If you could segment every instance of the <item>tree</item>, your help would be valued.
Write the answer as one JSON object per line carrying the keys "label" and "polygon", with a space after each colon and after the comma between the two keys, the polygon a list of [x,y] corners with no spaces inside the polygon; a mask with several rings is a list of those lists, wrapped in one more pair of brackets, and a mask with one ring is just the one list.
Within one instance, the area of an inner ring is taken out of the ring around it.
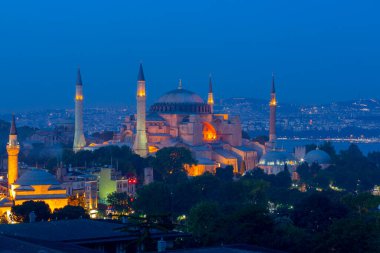
{"label": "tree", "polygon": [[71,150],[64,150],[62,157],[63,164],[69,165],[70,164],[75,167],[83,167],[87,165],[101,166],[108,165],[112,165],[124,173],[131,173],[136,174],[138,170],[141,170],[148,165],[147,164],[146,160],[135,154],[133,152],[128,146],[124,146],[120,147],[116,146],[108,146],[97,149],[93,151],[89,151],[83,150],[75,153]]}
{"label": "tree", "polygon": [[187,182],[178,184],[174,187],[171,197],[172,197],[172,201],[171,205],[173,214],[177,216],[179,215],[188,214],[189,210],[195,205],[202,200],[202,192],[200,188],[194,186],[194,185],[191,179]]}
{"label": "tree", "polygon": [[215,176],[224,181],[232,181],[233,175],[233,166],[229,165],[224,168],[218,168],[217,167]]}
{"label": "tree", "polygon": [[288,169],[287,165],[285,163],[284,170],[280,172],[276,175],[275,174],[274,182],[274,186],[282,188],[290,188],[292,182],[291,180],[291,176]]}
{"label": "tree", "polygon": [[368,218],[350,217],[335,221],[329,228],[327,232],[322,235],[318,240],[316,244],[318,246],[313,250],[316,252],[380,252],[380,246],[379,242],[380,238],[380,231],[379,226],[374,219]]}
{"label": "tree", "polygon": [[305,230],[295,226],[290,223],[277,223],[275,220],[275,227],[273,232],[270,237],[270,241],[267,245],[274,248],[282,250],[286,252],[292,252],[296,253],[311,252],[312,246],[312,237]]}
{"label": "tree", "polygon": [[38,221],[45,220],[45,221],[49,220],[49,219],[51,215],[51,211],[49,205],[42,201],[35,201],[32,200],[24,202],[20,205],[17,205],[13,206],[11,210],[13,219],[18,222],[29,222],[29,213],[34,212],[36,216],[36,221]]}
{"label": "tree", "polygon": [[265,207],[257,205],[247,204],[249,205],[239,205],[239,207],[234,210],[230,212],[226,212],[226,217],[222,218],[222,223],[221,221],[220,228],[223,242],[228,243],[238,243],[259,245],[263,245],[263,244],[267,237],[269,237],[272,232],[274,223],[267,210]]}
{"label": "tree", "polygon": [[52,215],[52,218],[55,219],[61,220],[66,219],[74,219],[85,218],[89,218],[89,216],[84,208],[80,206],[75,206],[67,205],[64,207],[59,209],[55,209]]}
{"label": "tree", "polygon": [[372,209],[378,210],[377,209],[380,204],[380,197],[378,196],[373,196],[372,194],[368,193],[361,193],[357,195],[350,194],[346,196],[342,199],[342,202],[347,206],[354,212],[360,215],[363,214],[367,213]]}
{"label": "tree", "polygon": [[317,145],[315,144],[307,144],[306,146],[305,144],[306,153],[310,152],[311,151],[316,149],[317,147]]}
{"label": "tree", "polygon": [[190,150],[182,147],[166,147],[157,151],[155,158],[152,162],[152,166],[154,169],[161,177],[164,181],[168,181],[169,177],[178,176],[178,174],[184,175],[186,172],[184,166],[186,164],[191,165],[196,164],[196,160],[193,157]]}
{"label": "tree", "polygon": [[302,200],[296,205],[292,214],[292,219],[295,225],[308,230],[311,232],[320,232],[325,231],[334,219],[339,219],[345,217],[347,213],[347,209],[340,203],[332,202],[325,194],[321,193],[314,193],[306,198]]}
{"label": "tree", "polygon": [[316,163],[309,164],[305,163],[303,163],[297,167],[297,171],[300,177],[302,183],[306,183],[309,187],[320,187],[319,182],[319,177],[321,170],[321,166]]}
{"label": "tree", "polygon": [[220,221],[221,212],[218,204],[214,202],[201,202],[194,206],[190,211],[188,221],[188,227],[190,231],[193,235],[197,243],[204,246],[213,244],[222,238],[219,238],[220,232],[219,228],[221,224]]}
{"label": "tree", "polygon": [[253,182],[251,189],[248,193],[249,198],[250,202],[251,203],[259,206],[266,207],[268,206],[268,200],[267,191],[271,184],[266,181],[262,180],[258,180]]}
{"label": "tree", "polygon": [[205,173],[202,175],[197,177],[191,178],[190,183],[191,181],[191,187],[194,187],[200,194],[202,202],[203,201],[214,200],[218,197],[219,193],[220,185],[221,183],[219,179],[213,175],[209,173]]}
{"label": "tree", "polygon": [[86,207],[86,202],[85,195],[83,194],[79,195],[79,194],[76,196],[69,196],[68,201],[68,205],[75,206],[80,206],[84,208]]}
{"label": "tree", "polygon": [[322,142],[324,143],[318,146],[319,149],[324,151],[329,154],[333,161],[335,161],[337,157],[337,155],[334,147],[332,143],[328,141],[326,142]]}
{"label": "tree", "polygon": [[368,153],[368,157],[367,155],[369,161],[376,165],[377,168],[380,168],[380,152],[372,152]]}
{"label": "tree", "polygon": [[145,214],[150,215],[163,215],[170,214],[172,209],[172,195],[167,185],[161,182],[155,182],[141,188],[137,190],[137,197],[133,204],[134,209]]}
{"label": "tree", "polygon": [[351,144],[347,150],[343,150],[338,157],[335,165],[330,170],[332,173],[334,184],[339,187],[345,189],[350,192],[360,192],[372,190],[374,186],[380,184],[380,171],[375,164],[362,154],[360,150],[357,145]]}
{"label": "tree", "polygon": [[131,197],[130,198],[126,192],[113,192],[107,195],[107,203],[112,206],[113,210],[117,213],[120,214],[129,214],[132,210],[132,203],[133,199]]}

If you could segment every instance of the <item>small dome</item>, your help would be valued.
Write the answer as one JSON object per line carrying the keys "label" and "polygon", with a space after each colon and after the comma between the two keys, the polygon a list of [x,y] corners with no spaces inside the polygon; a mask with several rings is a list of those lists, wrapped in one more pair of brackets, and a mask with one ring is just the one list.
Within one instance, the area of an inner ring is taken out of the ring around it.
{"label": "small dome", "polygon": [[291,154],[281,151],[270,151],[268,152],[262,156],[259,162],[259,165],[269,166],[282,165],[280,166],[287,164],[293,164],[295,163],[295,159],[294,158]]}
{"label": "small dome", "polygon": [[307,153],[304,159],[308,164],[316,163],[319,164],[330,164],[331,162],[331,158],[329,154],[322,150],[316,149],[317,150],[313,150]]}
{"label": "small dome", "polygon": [[41,169],[35,169],[35,168],[27,171],[21,175],[19,179],[16,180],[15,184],[18,185],[24,186],[33,185],[60,185],[60,184],[54,176],[46,171]]}
{"label": "small dome", "polygon": [[185,89],[176,89],[166,93],[158,99],[157,103],[204,103],[203,99],[200,96],[193,92]]}

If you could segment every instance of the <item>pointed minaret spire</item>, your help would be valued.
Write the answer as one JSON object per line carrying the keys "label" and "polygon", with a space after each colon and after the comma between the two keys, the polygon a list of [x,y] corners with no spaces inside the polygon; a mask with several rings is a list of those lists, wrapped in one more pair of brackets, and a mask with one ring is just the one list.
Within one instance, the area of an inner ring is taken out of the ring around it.
{"label": "pointed minaret spire", "polygon": [[76,85],[75,102],[75,129],[74,133],[73,150],[75,152],[77,152],[82,149],[86,146],[86,143],[83,130],[83,87],[80,69],[78,66]]}
{"label": "pointed minaret spire", "polygon": [[140,64],[137,83],[137,110],[136,133],[134,142],[133,147],[134,152],[142,157],[146,157],[148,154],[148,146],[146,128],[146,94],[145,85],[146,85],[143,71],[142,64]]}
{"label": "pointed minaret spire", "polygon": [[272,82],[271,93],[275,93],[275,76],[273,72],[272,73]]}
{"label": "pointed minaret spire", "polygon": [[210,72],[209,77],[209,93],[212,93],[213,92],[212,83],[212,76]]}
{"label": "pointed minaret spire", "polygon": [[12,114],[12,118],[10,131],[10,135],[17,135],[17,130],[15,120],[15,116],[16,115]]}
{"label": "pointed minaret spire", "polygon": [[78,86],[82,86],[82,80],[81,76],[80,67],[78,67],[77,74],[77,78],[76,85]]}
{"label": "pointed minaret spire", "polygon": [[182,89],[182,79],[179,79],[178,89]]}
{"label": "pointed minaret spire", "polygon": [[142,63],[140,63],[139,69],[138,76],[137,80],[140,81],[145,81],[145,79],[143,69]]}
{"label": "pointed minaret spire", "polygon": [[212,83],[212,77],[210,73],[209,78],[209,87],[207,103],[210,107],[210,112],[212,113],[215,111],[213,110],[214,102],[213,90]]}
{"label": "pointed minaret spire", "polygon": [[271,150],[275,149],[276,135],[276,111],[277,103],[275,89],[274,75],[272,72],[272,81],[271,92],[270,97],[271,97],[269,105],[270,105],[270,113],[269,132],[269,141],[268,145]]}
{"label": "pointed minaret spire", "polygon": [[13,191],[12,186],[18,178],[18,156],[20,148],[18,141],[17,134],[17,130],[16,128],[15,117],[13,113],[12,118],[10,130],[9,140],[6,147],[8,155],[8,188],[10,197],[13,199]]}

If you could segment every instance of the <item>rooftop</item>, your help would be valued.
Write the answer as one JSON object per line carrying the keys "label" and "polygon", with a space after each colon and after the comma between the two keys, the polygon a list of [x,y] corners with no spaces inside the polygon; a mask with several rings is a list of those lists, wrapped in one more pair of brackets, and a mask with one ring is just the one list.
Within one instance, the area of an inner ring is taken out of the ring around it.
{"label": "rooftop", "polygon": [[[67,242],[79,244],[81,243],[102,242],[106,242],[132,240],[137,238],[136,234],[129,232],[124,232],[119,229],[125,227],[125,224],[110,221],[83,219],[77,219],[75,220],[64,220],[45,222],[24,223],[16,224],[2,224],[0,227],[0,234],[4,236],[16,236],[22,238],[33,240],[41,240],[53,242]],[[176,237],[186,235],[178,232],[165,233],[165,237]],[[162,233],[156,230],[152,230],[151,233],[153,237],[161,238]],[[33,234],[29,232],[33,230]]]}
{"label": "rooftop", "polygon": [[45,170],[33,168],[26,171],[25,171],[15,183],[15,185],[20,185],[24,186],[33,185],[60,185],[60,184],[54,176],[46,171]]}
{"label": "rooftop", "polygon": [[193,92],[185,89],[176,89],[166,93],[158,99],[158,103],[204,103],[203,99],[200,96]]}

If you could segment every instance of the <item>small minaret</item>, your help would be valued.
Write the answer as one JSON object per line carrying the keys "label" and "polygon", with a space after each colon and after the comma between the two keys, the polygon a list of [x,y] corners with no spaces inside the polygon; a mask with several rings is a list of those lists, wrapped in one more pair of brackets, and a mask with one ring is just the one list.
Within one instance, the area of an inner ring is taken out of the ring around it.
{"label": "small minaret", "polygon": [[271,97],[269,105],[270,105],[270,117],[269,136],[269,141],[272,145],[273,149],[276,139],[276,109],[277,105],[275,89],[274,74],[272,74],[272,80]]}
{"label": "small minaret", "polygon": [[211,113],[213,113],[214,101],[213,93],[212,84],[212,80],[211,75],[210,73],[209,80],[209,89],[207,103],[210,107],[211,111]]}
{"label": "small minaret", "polygon": [[15,121],[15,117],[16,116],[12,115],[12,119],[9,137],[9,141],[6,147],[8,155],[8,187],[9,191],[11,190],[11,186],[18,178],[18,156],[20,148],[17,138],[17,131]]}
{"label": "small minaret", "polygon": [[78,67],[76,86],[75,105],[75,129],[73,147],[73,152],[77,152],[85,147],[86,143],[83,130],[83,88],[80,70]]}
{"label": "small minaret", "polygon": [[148,150],[146,130],[146,98],[145,81],[142,64],[140,65],[138,76],[137,87],[137,115],[136,134],[134,143],[133,148],[134,152],[142,157],[146,157],[148,154]]}
{"label": "small minaret", "polygon": [[178,88],[179,89],[181,90],[182,88],[182,79],[179,79]]}

